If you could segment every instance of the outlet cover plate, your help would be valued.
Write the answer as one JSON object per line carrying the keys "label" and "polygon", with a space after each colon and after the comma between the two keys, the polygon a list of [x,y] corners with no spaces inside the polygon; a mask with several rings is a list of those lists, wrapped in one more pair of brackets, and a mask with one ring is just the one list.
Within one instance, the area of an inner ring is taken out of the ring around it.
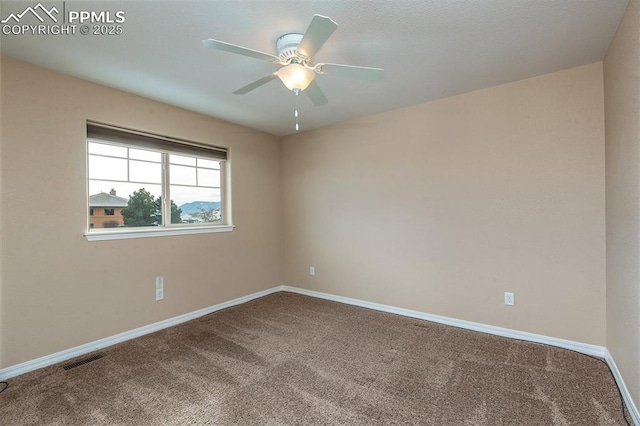
{"label": "outlet cover plate", "polygon": [[513,306],[515,302],[515,298],[514,293],[509,292],[505,292],[504,295],[504,304],[508,306]]}

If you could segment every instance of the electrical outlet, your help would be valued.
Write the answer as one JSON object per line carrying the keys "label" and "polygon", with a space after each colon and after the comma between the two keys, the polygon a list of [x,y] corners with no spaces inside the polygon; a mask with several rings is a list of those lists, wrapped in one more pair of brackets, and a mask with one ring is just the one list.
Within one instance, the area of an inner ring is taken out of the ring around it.
{"label": "electrical outlet", "polygon": [[156,287],[155,289],[156,301],[163,300],[164,296],[164,281],[163,277],[159,276],[160,277],[156,277]]}
{"label": "electrical outlet", "polygon": [[514,293],[509,292],[505,292],[504,295],[504,304],[509,306],[513,306],[515,302],[515,298]]}
{"label": "electrical outlet", "polygon": [[314,276],[315,274],[315,268],[314,266],[310,266],[309,269],[309,274],[310,276]]}

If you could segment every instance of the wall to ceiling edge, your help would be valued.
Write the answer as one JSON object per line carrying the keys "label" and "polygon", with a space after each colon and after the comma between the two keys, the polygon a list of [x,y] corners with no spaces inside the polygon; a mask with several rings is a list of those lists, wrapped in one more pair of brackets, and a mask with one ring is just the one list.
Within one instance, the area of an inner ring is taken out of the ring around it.
{"label": "wall to ceiling edge", "polygon": [[[1,97],[2,141],[0,183],[2,250],[0,261],[0,368],[10,366],[279,285],[281,281],[280,143],[277,137],[54,72],[6,57],[1,57]],[[232,161],[233,211],[235,230],[224,233],[96,242],[88,242],[83,235],[87,227],[86,152],[86,123],[88,119],[229,148]],[[165,276],[165,300],[155,302],[155,276]]]}

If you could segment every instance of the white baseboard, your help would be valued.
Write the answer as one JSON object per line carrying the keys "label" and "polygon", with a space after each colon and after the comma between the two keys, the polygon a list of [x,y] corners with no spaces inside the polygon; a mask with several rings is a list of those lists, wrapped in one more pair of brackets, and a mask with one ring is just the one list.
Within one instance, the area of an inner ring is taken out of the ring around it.
{"label": "white baseboard", "polygon": [[0,382],[10,378],[61,362],[125,341],[158,331],[178,324],[183,323],[225,308],[244,303],[254,299],[268,295],[282,290],[281,286],[258,292],[195,311],[141,327],[125,332],[45,356],[0,370]]}
{"label": "white baseboard", "polygon": [[536,334],[489,325],[442,316],[381,304],[324,293],[288,286],[282,286],[282,290],[291,292],[334,301],[413,318],[425,320],[466,329],[522,340],[545,344],[572,350],[586,354],[599,357],[604,358],[606,349],[604,347],[572,341]]}
{"label": "white baseboard", "polygon": [[610,368],[626,405],[636,426],[640,426],[640,415],[622,378],[609,351],[604,347],[531,333],[494,326],[416,311],[340,296],[284,285],[279,288],[286,291],[371,309],[413,318],[419,319],[510,338],[544,344],[571,350],[604,359]]}
{"label": "white baseboard", "polygon": [[609,351],[605,348],[605,359],[610,369],[617,384],[623,399],[636,426],[640,426],[640,412],[635,405],[626,385],[618,368],[614,360]]}
{"label": "white baseboard", "polygon": [[59,352],[19,364],[0,370],[0,381],[61,362],[128,340],[161,330],[214,312],[280,291],[285,291],[338,302],[404,316],[515,339],[545,344],[571,350],[598,357],[604,358],[610,368],[624,400],[635,424],[640,426],[640,414],[609,351],[604,347],[515,330],[442,316],[376,303],[289,286],[283,285],[255,293],[145,326]]}

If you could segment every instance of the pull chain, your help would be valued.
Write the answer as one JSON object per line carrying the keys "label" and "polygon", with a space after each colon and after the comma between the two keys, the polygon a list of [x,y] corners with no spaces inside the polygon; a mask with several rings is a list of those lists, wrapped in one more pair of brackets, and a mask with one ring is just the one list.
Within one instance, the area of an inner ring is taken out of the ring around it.
{"label": "pull chain", "polygon": [[299,131],[300,126],[299,125],[299,114],[297,105],[299,101],[298,100],[299,93],[300,91],[298,90],[294,91],[294,92],[296,96],[294,108],[295,128],[296,131]]}

